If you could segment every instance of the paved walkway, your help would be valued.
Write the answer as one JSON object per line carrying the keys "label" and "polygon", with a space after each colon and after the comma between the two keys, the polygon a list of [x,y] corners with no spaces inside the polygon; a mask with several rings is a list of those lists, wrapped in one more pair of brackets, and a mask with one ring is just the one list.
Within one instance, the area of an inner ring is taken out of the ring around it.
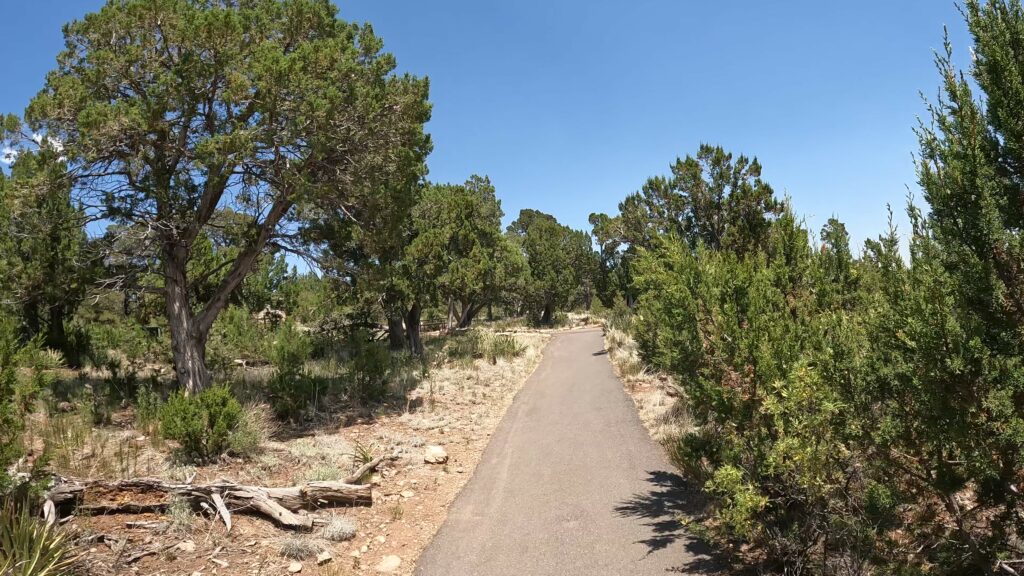
{"label": "paved walkway", "polygon": [[447,520],[419,560],[417,576],[617,576],[710,573],[713,565],[697,543],[690,541],[675,518],[693,496],[640,423],[634,407],[612,370],[604,351],[602,333],[594,329],[557,334],[547,346],[543,360],[515,400],[491,440],[474,475],[452,505]]}

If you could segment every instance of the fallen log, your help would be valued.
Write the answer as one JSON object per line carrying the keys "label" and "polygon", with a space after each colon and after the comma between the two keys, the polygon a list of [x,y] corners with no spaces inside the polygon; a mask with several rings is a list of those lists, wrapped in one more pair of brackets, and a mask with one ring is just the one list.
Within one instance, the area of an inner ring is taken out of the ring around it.
{"label": "fallen log", "polygon": [[58,477],[46,496],[58,510],[67,511],[74,509],[92,513],[138,513],[163,511],[175,498],[189,501],[194,508],[210,502],[229,528],[231,524],[229,509],[263,515],[282,527],[293,529],[308,530],[313,527],[313,515],[297,512],[332,506],[368,506],[372,504],[371,486],[350,484],[342,482],[314,482],[297,486],[278,488],[240,485],[226,480],[200,485],[170,483],[159,479],[145,478],[113,482],[99,481],[83,481]]}

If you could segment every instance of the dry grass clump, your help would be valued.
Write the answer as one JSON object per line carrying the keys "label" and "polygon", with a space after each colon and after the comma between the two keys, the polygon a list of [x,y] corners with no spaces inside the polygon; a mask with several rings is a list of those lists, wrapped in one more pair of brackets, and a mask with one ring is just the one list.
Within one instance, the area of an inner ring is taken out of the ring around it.
{"label": "dry grass clump", "polygon": [[356,536],[357,530],[357,525],[354,519],[338,515],[340,516],[332,516],[324,528],[323,533],[323,537],[327,540],[334,542],[340,542],[350,540]]}
{"label": "dry grass clump", "polygon": [[297,560],[306,560],[315,557],[324,550],[324,547],[314,540],[307,536],[295,535],[283,540],[280,547],[280,554],[288,559]]}
{"label": "dry grass clump", "polygon": [[278,425],[269,406],[265,404],[252,403],[245,406],[238,424],[229,439],[230,451],[237,456],[249,457],[259,454],[267,443],[278,431]]}
{"label": "dry grass clump", "polygon": [[303,482],[320,482],[337,481],[342,479],[346,476],[340,469],[333,465],[329,464],[317,464],[306,470],[302,476]]}
{"label": "dry grass clump", "polygon": [[167,531],[176,534],[190,534],[195,524],[196,515],[192,509],[191,505],[187,500],[175,497],[170,502],[166,510],[166,518],[168,522]]}
{"label": "dry grass clump", "polygon": [[27,444],[44,446],[50,459],[49,465],[54,472],[67,476],[108,480],[117,480],[143,476],[160,475],[166,471],[168,462],[166,455],[160,451],[153,437],[140,436],[137,431],[92,426],[91,416],[87,411],[48,415],[41,413],[33,415],[28,424],[26,438]]}

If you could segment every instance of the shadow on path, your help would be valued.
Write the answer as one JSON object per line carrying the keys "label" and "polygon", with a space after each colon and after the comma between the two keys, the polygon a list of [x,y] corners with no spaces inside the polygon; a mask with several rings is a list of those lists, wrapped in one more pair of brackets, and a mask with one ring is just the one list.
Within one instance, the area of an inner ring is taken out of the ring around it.
{"label": "shadow on path", "polygon": [[680,518],[699,513],[703,507],[705,496],[701,490],[675,473],[664,471],[648,471],[647,481],[651,487],[648,492],[635,494],[615,507],[615,512],[621,517],[642,519],[651,532],[651,537],[638,541],[647,547],[649,554],[666,548],[677,541],[682,540],[686,549],[693,557],[679,567],[671,568],[669,572],[692,574],[717,574],[725,569],[726,563],[717,556],[711,547],[688,534]]}

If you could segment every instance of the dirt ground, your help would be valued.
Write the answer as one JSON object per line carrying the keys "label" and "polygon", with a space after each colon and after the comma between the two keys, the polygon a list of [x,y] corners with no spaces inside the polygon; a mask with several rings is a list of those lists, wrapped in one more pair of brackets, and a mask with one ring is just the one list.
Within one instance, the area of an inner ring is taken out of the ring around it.
{"label": "dirt ground", "polygon": [[[354,453],[367,450],[376,455],[397,454],[398,458],[382,465],[373,477],[373,506],[316,511],[318,518],[343,517],[356,522],[355,537],[339,542],[326,539],[323,527],[306,535],[279,529],[263,518],[236,512],[231,532],[211,513],[168,512],[163,514],[84,516],[73,517],[67,524],[86,538],[85,562],[92,574],[185,575],[224,574],[270,575],[291,573],[333,575],[389,573],[403,575],[412,573],[417,558],[444,520],[448,507],[473,472],[492,433],[514,397],[539,362],[550,334],[534,331],[516,332],[516,338],[528,347],[521,357],[492,364],[483,359],[436,367],[411,395],[410,409],[378,414],[371,420],[330,427],[305,436],[269,443],[261,455],[248,461],[227,462],[195,469],[152,466],[159,476],[179,482],[190,476],[197,483],[223,478],[245,484],[269,486],[288,486],[314,480],[338,479],[353,470]],[[440,446],[448,455],[447,464],[427,464],[423,458],[427,446]],[[140,451],[135,457],[135,470],[150,471],[150,459],[160,457]],[[128,561],[141,550],[157,548],[161,551],[134,561]],[[161,527],[130,528],[128,523],[155,522]]]}

